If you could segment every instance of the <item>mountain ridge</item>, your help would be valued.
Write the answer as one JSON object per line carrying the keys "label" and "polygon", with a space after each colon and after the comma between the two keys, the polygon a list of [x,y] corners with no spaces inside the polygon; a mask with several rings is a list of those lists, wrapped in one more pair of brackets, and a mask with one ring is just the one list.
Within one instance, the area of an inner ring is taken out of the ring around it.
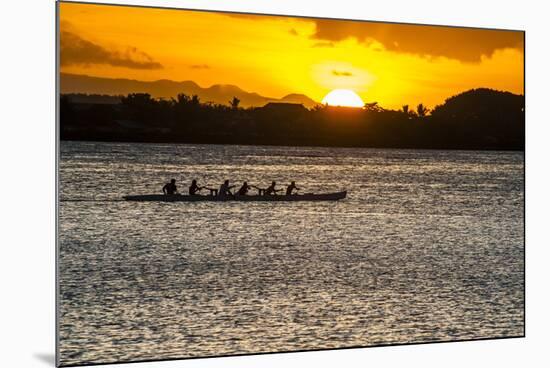
{"label": "mountain ridge", "polygon": [[152,81],[144,81],[133,79],[96,77],[82,74],[60,73],[60,89],[62,94],[82,93],[104,95],[126,95],[130,93],[147,93],[156,98],[168,98],[175,97],[180,93],[191,95],[198,95],[203,102],[209,102],[227,105],[232,98],[236,97],[241,100],[241,107],[263,106],[270,102],[302,103],[308,109],[320,104],[304,94],[291,93],[281,98],[263,96],[255,92],[248,92],[238,86],[230,84],[215,84],[208,87],[202,87],[192,80],[178,81],[163,79]]}

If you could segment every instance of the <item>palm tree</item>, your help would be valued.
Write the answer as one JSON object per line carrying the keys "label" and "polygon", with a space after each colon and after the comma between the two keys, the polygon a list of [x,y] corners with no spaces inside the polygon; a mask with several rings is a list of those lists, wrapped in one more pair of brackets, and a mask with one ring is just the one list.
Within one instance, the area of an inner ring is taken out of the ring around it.
{"label": "palm tree", "polygon": [[417,113],[420,118],[425,117],[430,110],[430,109],[425,106],[421,103],[417,106]]}
{"label": "palm tree", "polygon": [[237,110],[239,107],[240,101],[237,97],[233,97],[233,98],[229,103],[232,109]]}
{"label": "palm tree", "polygon": [[199,96],[195,94],[191,98],[191,104],[196,106],[200,105],[200,100]]}
{"label": "palm tree", "polygon": [[325,110],[328,106],[328,104],[324,103],[326,104],[317,104],[310,109],[310,111],[319,112]]}
{"label": "palm tree", "polygon": [[181,93],[177,95],[177,99],[175,102],[176,104],[185,105],[189,103],[190,99],[191,98],[187,95],[183,93]]}
{"label": "palm tree", "polygon": [[383,111],[383,107],[382,109],[378,104],[378,102],[372,102],[370,103],[365,103],[364,105],[364,109],[368,111],[379,112]]}

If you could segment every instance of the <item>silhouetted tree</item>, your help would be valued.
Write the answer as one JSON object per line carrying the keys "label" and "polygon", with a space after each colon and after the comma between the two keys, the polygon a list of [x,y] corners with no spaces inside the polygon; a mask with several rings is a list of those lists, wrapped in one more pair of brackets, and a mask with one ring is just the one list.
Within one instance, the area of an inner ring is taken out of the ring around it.
{"label": "silhouetted tree", "polygon": [[416,112],[418,116],[422,118],[426,116],[430,110],[421,103],[417,106],[417,108]]}
{"label": "silhouetted tree", "polygon": [[191,100],[191,104],[194,106],[199,106],[200,104],[200,100],[199,96],[195,94],[196,95],[192,95]]}
{"label": "silhouetted tree", "polygon": [[328,104],[324,103],[326,104],[318,104],[314,106],[314,107],[310,110],[315,112],[322,111],[328,107]]}
{"label": "silhouetted tree", "polygon": [[378,102],[372,102],[370,103],[366,103],[364,104],[364,108],[366,111],[375,112],[380,112],[384,110],[383,108],[378,105]]}
{"label": "silhouetted tree", "polygon": [[190,96],[187,95],[183,93],[181,93],[176,96],[176,103],[179,105],[186,105],[190,104],[191,99]]}
{"label": "silhouetted tree", "polygon": [[158,101],[152,98],[150,94],[146,93],[131,93],[126,96],[121,98],[121,104],[127,113],[126,118],[137,121],[142,122],[152,122],[156,121],[155,117],[157,116],[158,111],[156,107],[158,106]]}
{"label": "silhouetted tree", "polygon": [[[61,138],[78,140],[207,143],[343,146],[428,148],[522,149],[524,148],[524,97],[510,93],[478,88],[447,99],[444,104],[435,107],[428,117],[429,109],[420,103],[415,112],[406,104],[399,110],[386,110],[375,102],[367,103],[363,109],[318,105],[309,111],[301,105],[286,103],[271,103],[263,107],[239,109],[240,101],[235,97],[225,105],[201,102],[199,97],[180,94],[168,100],[156,99],[145,93],[135,93],[120,97],[120,103],[113,103],[113,99],[82,95],[78,96],[78,104],[63,94],[60,101]],[[411,120],[423,122],[411,125]]]}
{"label": "silhouetted tree", "polygon": [[404,115],[405,115],[408,120],[413,119],[413,118],[418,116],[417,113],[409,108],[409,105],[403,105],[401,110],[400,112]]}
{"label": "silhouetted tree", "polygon": [[61,129],[66,128],[70,126],[69,124],[74,124],[75,120],[75,110],[73,105],[69,97],[70,96],[62,95],[59,102],[60,116],[60,123]]}
{"label": "silhouetted tree", "polygon": [[235,110],[239,108],[240,101],[241,100],[236,97],[232,97],[234,98],[230,101],[229,101],[231,108]]}
{"label": "silhouetted tree", "polygon": [[431,117],[437,125],[443,126],[446,131],[452,131],[457,140],[466,140],[475,141],[477,145],[493,147],[504,146],[519,147],[523,150],[525,137],[525,116],[524,109],[525,103],[524,96],[485,88],[480,88],[464,92],[446,99],[444,104],[435,107],[432,112]]}

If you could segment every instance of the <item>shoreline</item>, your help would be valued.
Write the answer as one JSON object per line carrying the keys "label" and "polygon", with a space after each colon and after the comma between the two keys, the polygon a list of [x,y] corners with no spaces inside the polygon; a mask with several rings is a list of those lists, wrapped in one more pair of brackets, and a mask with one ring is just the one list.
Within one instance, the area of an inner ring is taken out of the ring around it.
{"label": "shoreline", "polygon": [[485,152],[518,152],[525,153],[525,148],[520,149],[497,147],[448,147],[446,148],[434,146],[425,147],[419,146],[395,146],[389,145],[385,146],[375,145],[366,146],[356,145],[333,145],[303,144],[297,145],[273,143],[223,142],[206,142],[201,140],[195,141],[190,140],[184,141],[159,140],[155,141],[151,140],[147,141],[143,140],[99,140],[77,139],[59,139],[58,141],[61,145],[65,142],[88,143],[135,144],[152,144],[175,145],[187,145],[232,146],[246,146],[269,147],[313,148],[331,148],[354,149],[362,148],[363,149],[382,149],[403,150],[426,151],[466,151],[470,152],[474,151]]}

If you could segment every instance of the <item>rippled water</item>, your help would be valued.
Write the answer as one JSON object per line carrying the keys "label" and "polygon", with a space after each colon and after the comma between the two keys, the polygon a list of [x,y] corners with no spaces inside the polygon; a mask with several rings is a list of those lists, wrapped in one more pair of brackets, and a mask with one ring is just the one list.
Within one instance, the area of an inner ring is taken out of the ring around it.
{"label": "rippled water", "polygon": [[[62,142],[60,169],[60,348],[62,364],[94,363],[375,345],[382,344],[456,340],[524,335],[524,199],[523,152],[494,152],[191,145],[125,144]],[[184,190],[195,177],[203,184],[218,185],[226,178],[266,186],[272,179],[282,183],[293,180],[308,193],[348,189],[348,198],[341,202],[175,203],[141,203],[118,201],[125,194],[159,193],[163,184],[174,176]]]}

